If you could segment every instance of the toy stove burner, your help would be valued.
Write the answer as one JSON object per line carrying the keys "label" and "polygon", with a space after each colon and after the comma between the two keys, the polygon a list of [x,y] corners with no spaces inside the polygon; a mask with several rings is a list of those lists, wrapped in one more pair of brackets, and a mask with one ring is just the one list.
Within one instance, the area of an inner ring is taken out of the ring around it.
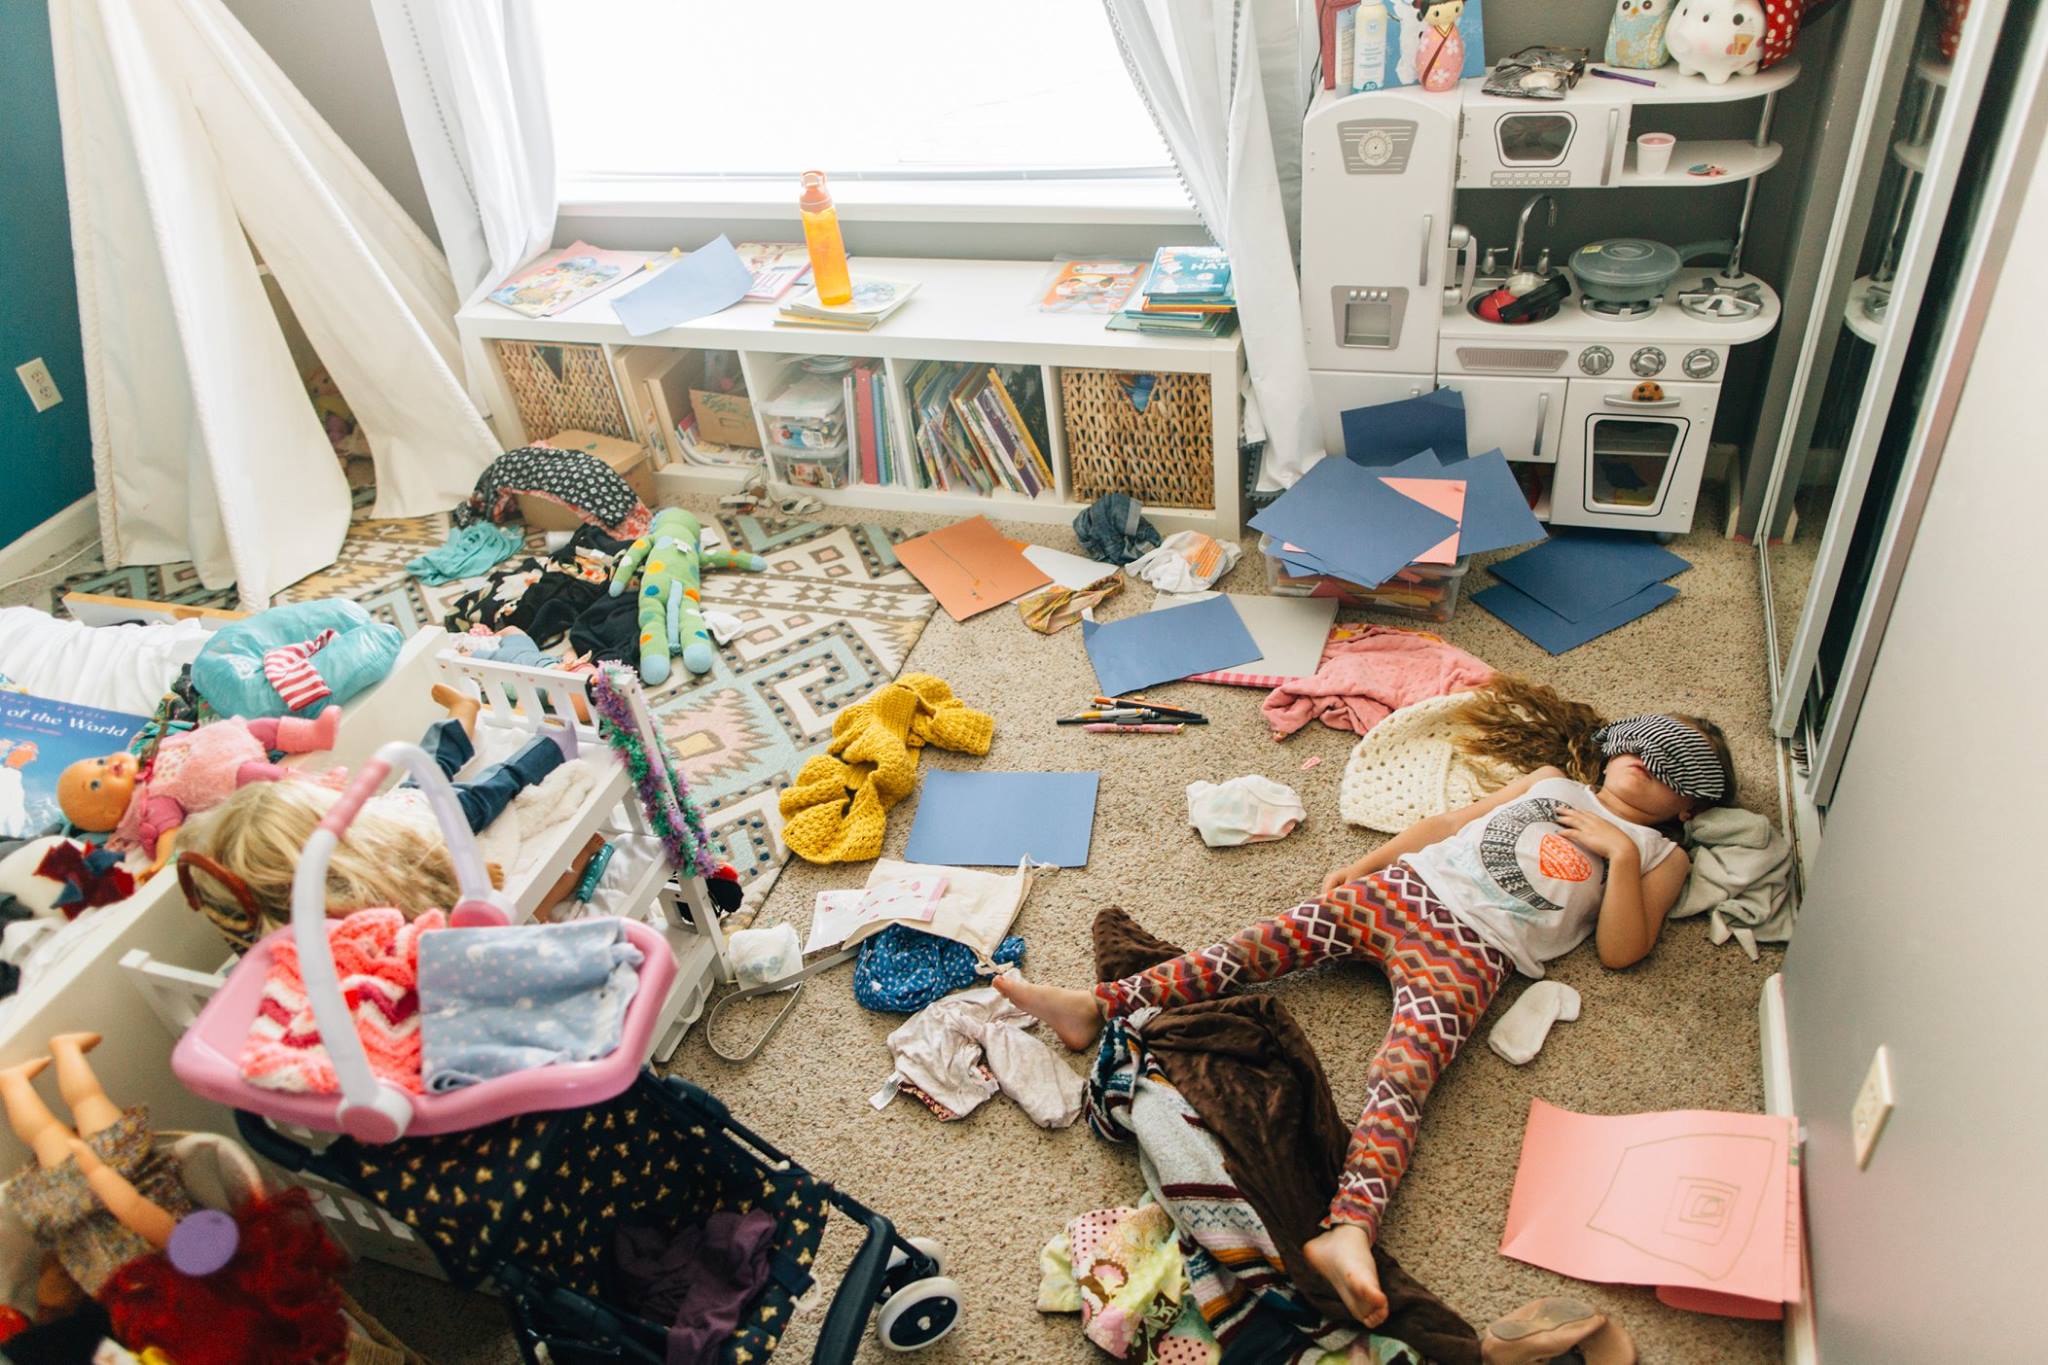
{"label": "toy stove burner", "polygon": [[1609,320],[1633,320],[1647,317],[1658,309],[1661,302],[1660,298],[1645,299],[1622,303],[1599,300],[1582,295],[1580,299],[1582,310],[1589,315]]}
{"label": "toy stove burner", "polygon": [[1754,317],[1762,311],[1761,284],[1753,279],[1728,280],[1716,275],[1710,275],[1702,278],[1697,286],[1678,294],[1678,302],[1682,310],[1691,316],[1708,320],[1736,321]]}

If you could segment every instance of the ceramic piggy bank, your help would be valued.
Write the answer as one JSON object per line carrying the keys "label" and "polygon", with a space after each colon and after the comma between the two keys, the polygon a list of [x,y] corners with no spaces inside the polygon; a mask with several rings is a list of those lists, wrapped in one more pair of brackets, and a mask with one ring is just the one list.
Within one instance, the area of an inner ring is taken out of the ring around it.
{"label": "ceramic piggy bank", "polygon": [[1762,60],[1765,29],[1764,11],[1758,0],[1679,0],[1666,26],[1665,39],[1670,55],[1684,75],[1700,75],[1713,84],[1724,83],[1731,75],[1756,73]]}
{"label": "ceramic piggy bank", "polygon": [[1605,52],[1605,61],[1608,66],[1648,69],[1664,66],[1669,58],[1665,36],[1673,0],[1619,0],[1610,23]]}

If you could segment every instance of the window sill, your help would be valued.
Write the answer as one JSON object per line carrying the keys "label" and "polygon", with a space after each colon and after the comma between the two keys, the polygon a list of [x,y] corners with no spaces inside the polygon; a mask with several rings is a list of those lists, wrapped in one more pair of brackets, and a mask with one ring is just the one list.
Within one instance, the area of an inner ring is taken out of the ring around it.
{"label": "window sill", "polygon": [[[969,181],[952,180],[884,181],[847,180],[833,184],[833,195],[841,220],[852,223],[1011,223],[1199,226],[1199,219],[1175,177],[1133,179]],[[793,176],[788,182],[766,179],[717,179],[594,178],[565,181],[560,188],[562,217],[690,219],[795,218],[796,185]]]}

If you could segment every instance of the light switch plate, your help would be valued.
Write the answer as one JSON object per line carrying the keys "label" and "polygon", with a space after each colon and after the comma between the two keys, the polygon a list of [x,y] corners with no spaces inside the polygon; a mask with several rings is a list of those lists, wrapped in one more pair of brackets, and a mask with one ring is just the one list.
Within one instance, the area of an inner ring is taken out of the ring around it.
{"label": "light switch plate", "polygon": [[62,401],[61,396],[43,360],[39,357],[17,367],[17,373],[37,412],[42,412]]}
{"label": "light switch plate", "polygon": [[1888,1047],[1882,1045],[1877,1048],[1852,1110],[1851,1124],[1855,1161],[1859,1170],[1866,1168],[1878,1139],[1895,1104],[1895,1095],[1891,1072]]}

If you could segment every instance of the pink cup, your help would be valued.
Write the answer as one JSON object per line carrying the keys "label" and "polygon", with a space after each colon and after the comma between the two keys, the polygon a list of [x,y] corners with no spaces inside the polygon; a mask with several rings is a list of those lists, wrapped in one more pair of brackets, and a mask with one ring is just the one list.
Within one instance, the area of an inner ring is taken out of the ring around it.
{"label": "pink cup", "polygon": [[1667,172],[1676,142],[1674,135],[1662,132],[1648,132],[1636,137],[1637,163],[1637,173],[1647,177],[1661,177]]}

